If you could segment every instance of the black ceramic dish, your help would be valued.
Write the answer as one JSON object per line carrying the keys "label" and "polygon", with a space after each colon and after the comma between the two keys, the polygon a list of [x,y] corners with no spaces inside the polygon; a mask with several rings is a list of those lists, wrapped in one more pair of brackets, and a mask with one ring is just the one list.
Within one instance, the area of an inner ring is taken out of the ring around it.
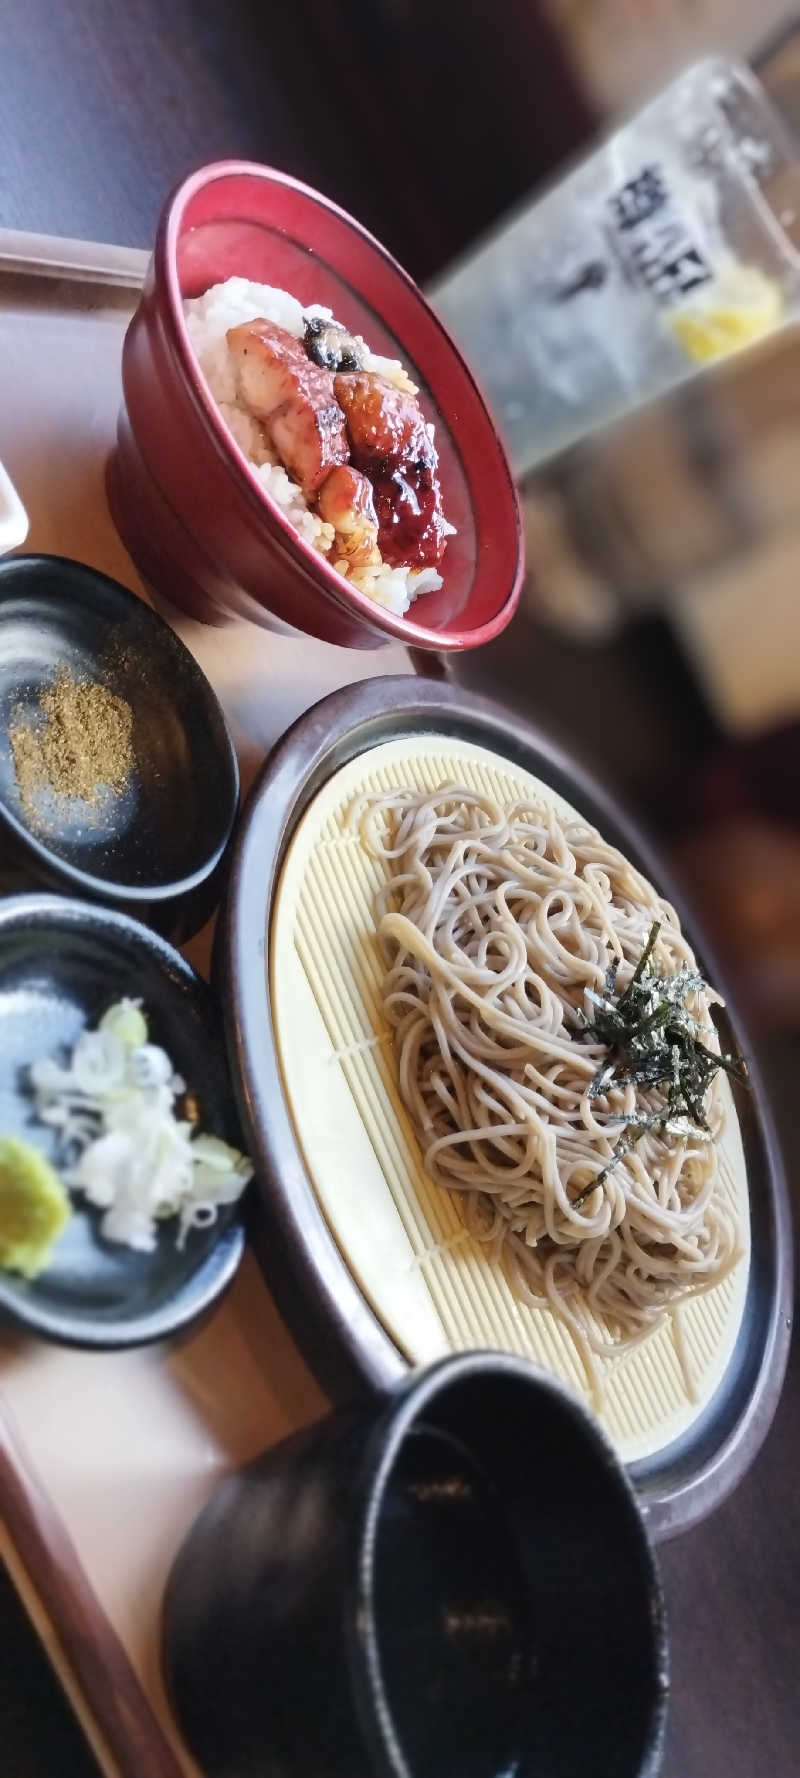
{"label": "black ceramic dish", "polygon": [[[162,1044],[202,1106],[203,1128],[237,1145],[239,1138],[216,1006],[208,988],[166,941],[120,912],[46,895],[27,895],[0,902],[0,1134],[24,1137],[55,1161],[55,1135],[35,1121],[24,1070],[38,1057],[59,1055],[116,1000],[124,996],[141,997],[154,1042]],[[91,1348],[116,1348],[161,1339],[189,1323],[213,1303],[234,1276],[245,1240],[236,1207],[222,1210],[214,1227],[190,1232],[182,1251],[176,1247],[176,1222],[163,1224],[153,1253],[139,1253],[104,1240],[99,1233],[100,1214],[76,1196],[71,1220],[59,1239],[50,1266],[31,1282],[0,1269],[0,1313],[32,1332],[66,1343]]]}
{"label": "black ceramic dish", "polygon": [[520,1359],[478,1352],[449,1359],[415,1375],[390,1398],[344,1409],[284,1443],[223,1484],[190,1533],[169,1579],[165,1617],[165,1664],[179,1720],[207,1778],[309,1777],[344,1778],[369,1771],[376,1778],[537,1778],[653,1778],[659,1768],[667,1695],[666,1635],[659,1578],[632,1487],[596,1424],[563,1387]]}
{"label": "black ceramic dish", "polygon": [[[306,1169],[285,1099],[270,1017],[267,953],[270,911],[285,852],[304,810],[327,779],[351,758],[390,739],[432,731],[488,746],[541,778],[578,807],[654,881],[677,910],[710,979],[720,987],[728,1003],[733,1039],[747,1054],[748,1045],[731,1009],[731,996],[675,886],[641,830],[615,801],[542,732],[460,688],[401,678],[368,681],[339,691],[307,712],[274,749],[251,795],[235,847],[226,916],[219,934],[219,975],[225,991],[229,1050],[245,1131],[261,1183],[260,1216],[254,1234],[270,1284],[297,1339],[332,1393],[344,1394],[355,1377],[381,1388],[405,1375],[406,1361],[377,1318],[332,1237]],[[788,1352],[791,1309],[792,1248],[786,1187],[766,1096],[751,1060],[752,1091],[738,1097],[751,1200],[751,1263],[744,1319],[726,1375],[705,1412],[682,1439],[630,1469],[656,1536],[673,1535],[708,1514],[740,1480],[766,1435],[778,1401]]]}
{"label": "black ceramic dish", "polygon": [[[204,675],[175,633],[141,600],[114,581],[80,564],[56,556],[13,556],[0,563],[0,889],[55,888],[109,902],[147,920],[179,942],[199,929],[218,901],[223,861],[238,807],[238,764],[223,714]],[[100,680],[132,706],[136,767],[129,786],[94,809],[76,800],[45,797],[34,829],[21,805],[7,731],[18,708],[35,719],[39,692],[62,667],[78,678]]]}

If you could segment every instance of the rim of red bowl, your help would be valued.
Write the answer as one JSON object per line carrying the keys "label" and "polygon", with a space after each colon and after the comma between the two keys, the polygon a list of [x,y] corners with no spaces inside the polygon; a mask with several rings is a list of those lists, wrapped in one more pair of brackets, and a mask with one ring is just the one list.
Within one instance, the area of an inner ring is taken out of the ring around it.
{"label": "rim of red bowl", "polygon": [[[321,582],[326,594],[346,610],[360,613],[368,627],[381,629],[409,646],[421,645],[444,651],[478,647],[500,634],[511,619],[519,601],[525,565],[522,526],[518,496],[505,449],[472,372],[445,327],[412,278],[376,238],[341,207],[300,180],[264,164],[237,160],[210,163],[194,171],[174,189],[162,212],[155,243],[154,264],[156,279],[166,292],[173,332],[182,371],[224,463],[236,474],[243,475],[250,502],[263,519],[265,512],[283,538],[285,549]],[[508,485],[510,511],[516,534],[516,566],[510,590],[494,615],[481,625],[459,630],[455,621],[441,630],[422,625],[409,614],[395,614],[348,583],[302,538],[256,478],[254,469],[232,436],[209,389],[188,336],[178,275],[177,252],[186,207],[197,191],[217,180],[242,176],[259,178],[297,191],[329,211],[368,242],[400,279],[425,311],[441,337],[445,350],[455,358],[484,410]]]}

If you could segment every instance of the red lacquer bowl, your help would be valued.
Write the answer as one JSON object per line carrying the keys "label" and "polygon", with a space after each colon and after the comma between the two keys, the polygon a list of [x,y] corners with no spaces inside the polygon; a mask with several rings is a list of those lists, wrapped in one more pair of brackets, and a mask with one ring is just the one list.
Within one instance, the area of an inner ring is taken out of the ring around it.
{"label": "red lacquer bowl", "polygon": [[[408,276],[373,238],[334,204],[290,177],[254,164],[229,162],[210,165],[191,175],[166,203],[142,297],[126,336],[123,353],[123,405],[108,475],[109,500],[119,529],[141,572],[154,588],[193,616],[215,624],[241,616],[273,629],[301,631],[337,644],[371,649],[394,637],[423,650],[474,648],[496,636],[509,622],[518,601],[523,562],[519,509],[508,460],[472,376],[443,327]],[[187,336],[181,301],[234,274],[290,290],[304,303],[323,302],[376,352],[401,358],[419,388],[426,417],[435,422],[446,516],[458,527],[443,559],[443,588],[418,599],[407,617],[396,616],[348,585],[298,534],[263,490],[216,409]]]}

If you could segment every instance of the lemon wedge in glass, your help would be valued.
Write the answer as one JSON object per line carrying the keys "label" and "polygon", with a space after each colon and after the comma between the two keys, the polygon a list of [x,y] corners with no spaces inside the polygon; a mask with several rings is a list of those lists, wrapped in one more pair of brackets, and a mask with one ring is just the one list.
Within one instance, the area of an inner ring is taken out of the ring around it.
{"label": "lemon wedge in glass", "polygon": [[0,1138],[0,1266],[32,1278],[42,1271],[49,1261],[54,1243],[70,1217],[71,1209],[68,1195],[58,1176],[43,1156],[27,1143],[18,1138]]}
{"label": "lemon wedge in glass", "polygon": [[710,296],[672,312],[666,319],[671,334],[693,362],[709,364],[761,339],[780,324],[783,308],[783,297],[779,286],[757,267],[734,262],[722,270],[716,279]]}

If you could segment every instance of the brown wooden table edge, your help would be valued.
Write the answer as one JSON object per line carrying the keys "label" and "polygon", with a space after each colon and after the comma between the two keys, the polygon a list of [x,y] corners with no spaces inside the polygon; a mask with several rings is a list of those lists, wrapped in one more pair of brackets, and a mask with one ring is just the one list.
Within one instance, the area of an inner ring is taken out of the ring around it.
{"label": "brown wooden table edge", "polygon": [[69,1669],[90,1716],[114,1758],[122,1778],[185,1778],[185,1770],[176,1758],[149,1703],[118,1636],[91,1589],[71,1539],[24,1454],[4,1408],[0,1407],[0,1508],[14,1548],[56,1634]]}

